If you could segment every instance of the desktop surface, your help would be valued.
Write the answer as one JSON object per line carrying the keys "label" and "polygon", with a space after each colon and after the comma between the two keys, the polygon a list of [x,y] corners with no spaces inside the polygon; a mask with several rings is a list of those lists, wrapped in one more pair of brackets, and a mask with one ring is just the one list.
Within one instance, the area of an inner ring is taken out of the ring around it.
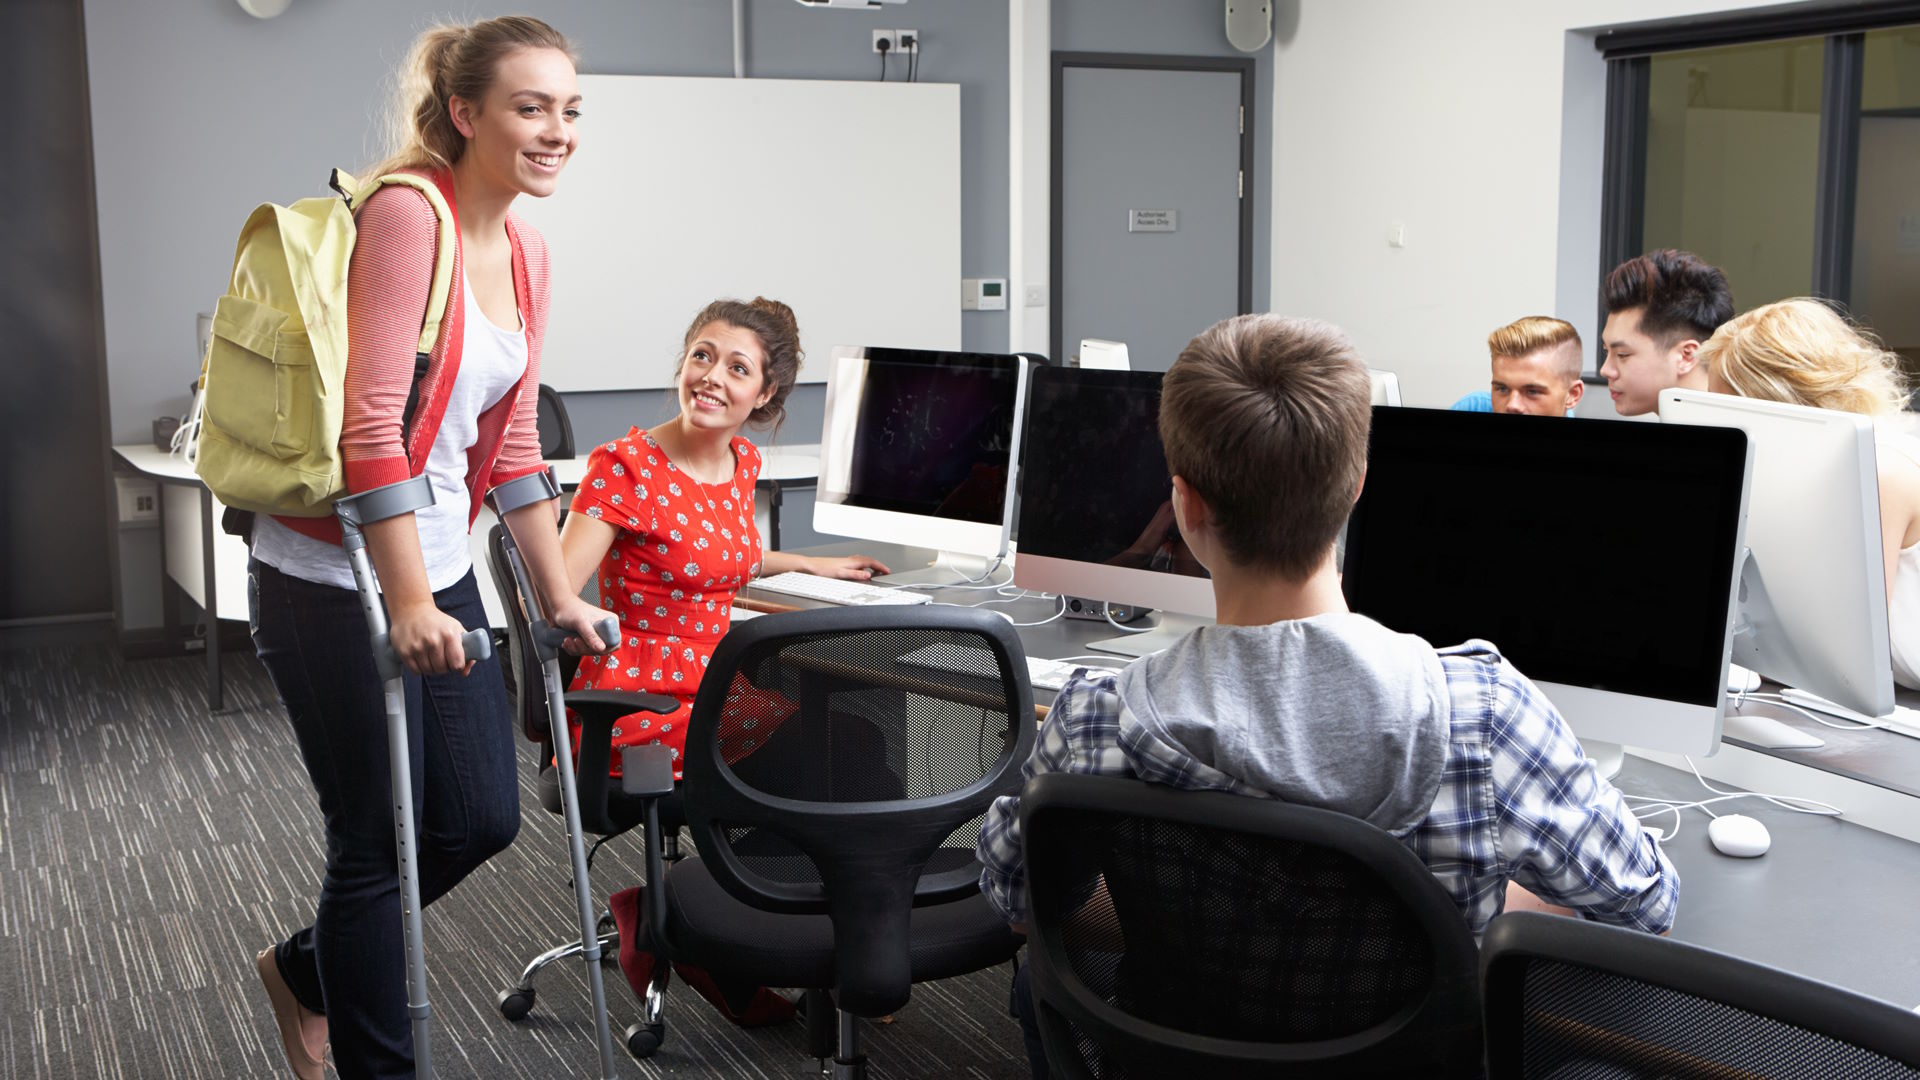
{"label": "desktop surface", "polygon": [[[1672,937],[1854,990],[1909,1008],[1920,1004],[1920,952],[1910,948],[1920,887],[1920,845],[1843,820],[1791,813],[1755,799],[1742,799],[1727,808],[1762,820],[1773,836],[1772,850],[1758,859],[1737,859],[1716,853],[1708,845],[1705,813],[1690,809],[1680,835],[1664,848],[1682,878],[1680,908]],[[1709,795],[1689,773],[1630,755],[1614,786],[1627,793],[1690,801]],[[1039,626],[1019,626],[1018,633],[1030,655],[1054,658],[1085,655],[1087,642],[1111,633],[1104,623],[1062,619]],[[1821,753],[1870,754],[1853,746],[1855,739],[1920,755],[1920,741],[1879,731],[1854,735],[1823,730],[1834,750],[1777,752],[1795,760]],[[841,544],[806,550],[801,554],[843,554],[857,549],[892,565],[923,565],[932,552],[895,545]],[[1009,614],[1016,623],[1039,622],[1058,609],[1057,601],[1028,598],[984,608]],[[968,604],[999,598],[990,590],[934,590],[935,601]],[[1180,628],[1204,625],[1205,620],[1162,613],[1159,617]],[[1055,694],[1035,688],[1034,702],[1051,705]],[[1097,665],[1119,668],[1126,658],[1111,656]],[[1903,691],[1903,703],[1920,703],[1920,694]]]}

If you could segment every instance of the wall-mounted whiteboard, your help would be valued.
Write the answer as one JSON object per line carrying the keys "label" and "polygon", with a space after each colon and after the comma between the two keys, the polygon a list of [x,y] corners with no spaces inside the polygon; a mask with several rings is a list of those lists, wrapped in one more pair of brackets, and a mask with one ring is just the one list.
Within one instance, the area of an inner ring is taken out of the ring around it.
{"label": "wall-mounted whiteboard", "polygon": [[580,147],[549,199],[517,199],[515,209],[544,234],[552,254],[552,298],[540,380],[564,392],[669,387],[687,323],[716,297],[772,296],[795,309],[807,358],[801,381],[823,381],[831,348],[838,343],[957,350],[961,343],[959,292],[961,230],[959,89],[957,85],[584,75]]}

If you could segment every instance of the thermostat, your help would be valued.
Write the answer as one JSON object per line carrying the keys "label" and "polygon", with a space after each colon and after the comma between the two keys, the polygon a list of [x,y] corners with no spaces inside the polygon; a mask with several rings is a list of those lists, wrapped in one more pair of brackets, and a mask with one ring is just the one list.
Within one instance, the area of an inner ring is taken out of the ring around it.
{"label": "thermostat", "polygon": [[962,310],[1007,310],[1007,279],[993,278],[962,279]]}

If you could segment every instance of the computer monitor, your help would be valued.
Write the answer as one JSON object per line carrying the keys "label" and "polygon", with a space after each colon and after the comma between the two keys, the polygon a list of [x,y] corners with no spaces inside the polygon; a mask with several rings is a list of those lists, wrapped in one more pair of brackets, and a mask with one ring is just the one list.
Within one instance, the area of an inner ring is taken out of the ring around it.
{"label": "computer monitor", "polygon": [[828,373],[813,528],[817,532],[935,549],[961,570],[977,572],[1005,554],[1012,512],[1012,465],[1018,460],[1021,412],[1030,362],[1016,355],[842,346],[832,349]]}
{"label": "computer monitor", "polygon": [[1351,609],[1441,647],[1476,638],[1490,641],[1546,694],[1597,760],[1619,761],[1616,744],[1710,756],[1720,743],[1749,462],[1747,439],[1737,430],[1687,426],[1568,423],[1561,419],[1417,409],[1374,408],[1368,473],[1348,526],[1342,584]]}
{"label": "computer monitor", "polygon": [[[1797,690],[1870,717],[1892,713],[1895,703],[1889,648],[1889,634],[1873,422],[1851,413],[1696,391],[1669,389],[1658,395],[1661,422],[1743,428],[1753,445],[1754,466],[1734,661]],[[1729,736],[1767,747],[1817,747],[1823,741],[1766,718],[1733,716],[1725,721]]]}
{"label": "computer monitor", "polygon": [[1088,338],[1081,341],[1078,365],[1083,368],[1106,370],[1130,370],[1130,363],[1127,346],[1121,342]]}
{"label": "computer monitor", "polygon": [[1397,375],[1391,372],[1369,369],[1372,404],[1378,406],[1400,406],[1402,402]]}
{"label": "computer monitor", "polygon": [[[1031,373],[1022,446],[1020,532],[1014,582],[1023,588],[1114,603],[1138,605],[1212,618],[1215,612],[1211,581],[1181,540],[1171,509],[1171,482],[1157,428],[1163,372],[1047,368]],[[1179,635],[1167,628],[1090,643],[1094,649],[1142,656],[1164,647]]]}

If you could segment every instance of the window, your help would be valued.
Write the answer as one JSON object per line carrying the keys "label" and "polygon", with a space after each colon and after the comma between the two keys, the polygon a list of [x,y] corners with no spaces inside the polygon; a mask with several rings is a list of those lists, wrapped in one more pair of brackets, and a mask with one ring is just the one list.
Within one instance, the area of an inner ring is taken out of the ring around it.
{"label": "window", "polygon": [[1686,23],[1617,29],[1597,41],[1608,61],[1608,113],[1601,273],[1627,258],[1655,247],[1681,247],[1695,252],[1726,271],[1739,312],[1790,296],[1817,295],[1841,304],[1909,360],[1910,375],[1920,369],[1920,218],[1920,3],[1887,1],[1840,9],[1773,10],[1711,23]]}

